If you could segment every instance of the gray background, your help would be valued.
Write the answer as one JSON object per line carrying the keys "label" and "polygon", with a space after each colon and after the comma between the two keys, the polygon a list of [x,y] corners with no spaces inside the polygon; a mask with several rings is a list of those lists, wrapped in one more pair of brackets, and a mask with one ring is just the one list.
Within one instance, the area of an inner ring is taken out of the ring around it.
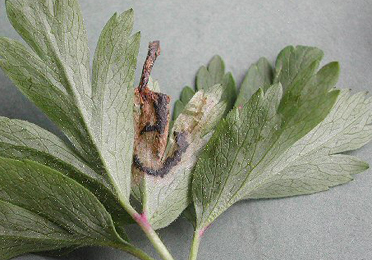
{"label": "gray background", "polygon": [[[160,0],[156,1],[114,0],[91,1],[80,0],[88,32],[90,49],[93,53],[101,29],[112,14],[133,7],[136,13],[136,30],[142,30],[142,43],[140,51],[139,68],[144,61],[148,41],[158,39],[162,42],[162,54],[155,66],[153,76],[160,81],[163,90],[172,96],[173,100],[177,98],[183,86],[193,84],[195,73],[200,65],[207,63],[214,54],[220,54],[225,60],[228,70],[232,71],[239,85],[251,62],[255,62],[262,55],[273,61],[277,53],[286,45],[297,44],[318,46],[325,51],[325,62],[340,60],[342,71],[338,87],[357,90],[372,90],[372,2],[359,0],[338,1],[326,0],[309,1],[261,0],[254,1],[232,0],[227,1],[199,0]],[[355,181],[323,193],[307,196],[283,199],[254,201],[239,203],[222,215],[206,233],[200,251],[200,259],[309,259],[367,260],[372,259],[372,170],[357,176]],[[23,97],[0,71],[0,115],[28,120],[57,133],[56,129],[39,110]],[[159,233],[177,259],[186,259],[193,229],[185,220],[181,219]],[[62,259],[88,259],[93,260],[112,259],[133,259],[124,253],[109,249],[90,248],[80,250]],[[7,20],[3,0],[0,4],[0,35],[15,38],[19,38]],[[156,256],[147,241],[136,228],[130,228],[129,232],[135,243]],[[354,154],[372,164],[372,143]],[[17,260],[37,260],[50,258],[34,256],[23,256]]]}

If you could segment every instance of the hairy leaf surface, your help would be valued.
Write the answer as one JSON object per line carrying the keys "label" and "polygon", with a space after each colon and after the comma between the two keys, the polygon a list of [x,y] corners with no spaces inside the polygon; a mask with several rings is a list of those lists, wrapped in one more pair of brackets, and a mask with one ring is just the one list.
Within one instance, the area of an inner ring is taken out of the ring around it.
{"label": "hairy leaf surface", "polygon": [[95,127],[93,129],[102,158],[111,179],[121,198],[129,202],[130,191],[132,158],[134,137],[133,120],[133,102],[134,96],[133,92],[134,74],[136,66],[139,47],[140,37],[139,33],[131,36],[134,18],[133,10],[129,10],[120,15],[115,14],[108,22],[101,33],[95,55],[93,66],[93,81],[94,123]]}
{"label": "hairy leaf surface", "polygon": [[214,56],[207,66],[202,66],[197,73],[196,80],[196,86],[197,90],[202,90],[202,89],[206,90],[215,85],[221,83],[225,74],[225,65],[221,57],[219,56]]}
{"label": "hairy leaf surface", "polygon": [[64,88],[64,84],[60,79],[60,75],[47,65],[40,57],[28,50],[21,44],[13,40],[4,38],[0,38],[0,55],[3,59],[0,58],[0,66],[7,75],[21,91],[26,96],[36,105],[54,122],[59,126],[82,156],[87,159],[90,158],[95,162],[97,158],[92,159],[93,155],[91,151],[93,146],[92,141],[86,138],[88,135],[86,126],[77,106],[69,96]]}
{"label": "hairy leaf surface", "polygon": [[335,105],[328,116],[315,128],[297,142],[265,170],[265,174],[261,179],[256,181],[256,185],[251,187],[249,192],[245,198],[273,198],[307,194],[326,190],[330,187],[348,182],[353,179],[352,175],[363,171],[368,168],[368,164],[355,157],[348,155],[338,154],[343,152],[358,149],[372,140],[372,99],[362,92],[353,95],[347,90],[342,90],[340,95]]}
{"label": "hairy leaf surface", "polygon": [[[339,93],[337,90],[330,90],[336,82],[338,77],[338,63],[330,63],[314,74],[317,68],[322,55],[318,55],[321,51],[301,46],[296,48],[290,47],[285,49],[297,53],[276,71],[276,78],[278,83],[269,88],[266,93],[260,88],[245,105],[230,112],[226,119],[220,123],[197,163],[193,183],[193,193],[197,217],[197,223],[198,229],[203,229],[230,206],[234,203],[244,198],[249,194],[252,184],[266,174],[266,168],[273,163],[295,143],[308,133],[326,117],[333,106]],[[286,68],[294,68],[295,73],[302,76],[293,80],[285,72],[290,71]],[[298,54],[311,52],[316,54],[306,56]],[[297,57],[305,57],[303,61],[299,63]],[[283,77],[284,89],[281,84],[281,77]],[[283,55],[279,55],[277,65],[281,59]],[[310,64],[309,66],[299,67],[299,65]]]}
{"label": "hairy leaf surface", "polygon": [[265,91],[272,85],[273,81],[273,70],[270,64],[266,58],[260,58],[256,63],[251,65],[241,85],[237,99],[235,105],[236,106],[244,105],[259,88],[261,88]]}
{"label": "hairy leaf surface", "polygon": [[[150,222],[156,229],[164,227],[168,225],[176,219],[189,204],[191,199],[190,195],[191,173],[200,152],[210,138],[212,130],[221,118],[226,107],[226,103],[220,100],[224,89],[220,86],[217,86],[207,91],[198,91],[189,102],[174,123],[170,136],[167,150],[162,161],[166,164],[167,159],[175,155],[179,149],[183,149],[179,160],[163,178],[159,176],[152,176],[145,173],[139,185],[140,195],[144,209]],[[177,142],[177,136],[182,136],[184,139],[181,144]]]}
{"label": "hairy leaf surface", "polygon": [[[196,90],[208,90],[213,87],[220,84],[223,86],[223,90],[222,99],[226,101],[227,104],[225,112],[226,113],[230,110],[236,101],[237,93],[236,85],[235,80],[230,72],[225,73],[225,64],[220,56],[216,55],[212,59],[207,66],[202,66],[198,71],[196,77],[195,86]],[[176,101],[173,114],[173,120],[175,120],[195,93],[193,89],[188,86],[183,88],[181,94],[180,99]]]}
{"label": "hairy leaf surface", "polygon": [[45,250],[52,250],[79,244],[79,241],[66,230],[62,228],[50,221],[30,211],[7,202],[0,201],[0,259],[3,260],[9,259],[26,253],[39,252]]}
{"label": "hairy leaf surface", "polygon": [[0,38],[0,65],[6,73],[25,95],[29,98],[57,124],[70,140],[78,152],[94,171],[105,178],[102,182],[107,182],[114,187],[115,194],[123,201],[129,202],[130,186],[130,172],[133,147],[133,93],[132,89],[139,45],[139,34],[130,36],[133,25],[133,11],[129,10],[121,15],[114,15],[105,27],[99,40],[93,65],[93,81],[91,85],[90,80],[89,54],[85,29],[77,0],[56,1],[50,0],[37,1],[27,0],[23,1],[15,0],[8,0],[6,4],[8,16],[13,26],[28,44],[32,50],[26,48],[18,42],[4,38]]}
{"label": "hairy leaf surface", "polygon": [[[20,216],[20,222],[27,221],[27,214],[31,216],[32,222],[27,230],[18,233],[19,240],[5,239],[9,256],[13,256],[29,252],[51,250],[69,246],[76,245],[80,246],[93,245],[107,246],[125,242],[118,236],[111,217],[104,207],[91,192],[73,180],[50,168],[31,161],[22,161],[0,158],[0,200],[12,205],[2,211],[13,215],[1,223],[5,231],[1,232],[5,235],[16,231],[23,228],[13,223]],[[66,240],[66,243],[57,243],[46,238],[54,239],[61,234],[60,240]],[[48,220],[52,222],[60,228],[54,228]],[[31,244],[38,245],[42,247],[31,248]],[[37,236],[47,242],[38,241]],[[30,241],[26,243],[21,243],[23,239]],[[28,232],[36,237],[28,237]]]}
{"label": "hairy leaf surface", "polygon": [[173,115],[173,120],[177,120],[176,119],[182,112],[185,106],[191,99],[195,94],[195,91],[191,88],[188,86],[187,86],[183,88],[180,97],[180,99],[175,101]]}
{"label": "hairy leaf surface", "polygon": [[66,145],[61,139],[49,132],[31,123],[25,121],[0,117],[0,157],[11,158],[21,160],[28,159],[48,166],[72,178],[86,187],[97,196],[114,218],[115,223],[122,225],[131,221],[131,219],[125,211],[119,204],[112,186],[107,180],[93,170]]}
{"label": "hairy leaf surface", "polygon": [[185,106],[192,98],[195,94],[195,91],[191,88],[187,86],[185,87],[184,87],[181,93],[181,95],[180,99]]}
{"label": "hairy leaf surface", "polygon": [[6,4],[7,14],[13,26],[33,50],[28,50],[15,41],[2,38],[0,42],[0,56],[3,56],[0,65],[18,88],[58,125],[84,157],[101,168],[97,153],[91,139],[86,137],[90,135],[89,129],[92,115],[92,92],[89,77],[89,53],[85,28],[77,0],[58,1],[48,0],[39,1],[27,0],[7,0]]}

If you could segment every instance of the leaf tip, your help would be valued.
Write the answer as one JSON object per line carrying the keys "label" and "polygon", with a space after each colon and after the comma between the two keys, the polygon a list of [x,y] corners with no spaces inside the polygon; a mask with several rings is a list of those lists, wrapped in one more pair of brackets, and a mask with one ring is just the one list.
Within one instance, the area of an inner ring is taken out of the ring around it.
{"label": "leaf tip", "polygon": [[223,62],[223,60],[221,56],[217,54],[213,56],[211,60],[211,61],[216,60]]}
{"label": "leaf tip", "polygon": [[124,16],[122,17],[126,16],[130,16],[130,17],[134,16],[134,9],[132,8],[129,9],[123,12],[120,16]]}
{"label": "leaf tip", "polygon": [[338,61],[333,61],[331,62],[326,65],[325,66],[329,68],[329,71],[330,69],[333,73],[337,73],[337,76],[340,72],[340,65]]}
{"label": "leaf tip", "polygon": [[141,37],[141,31],[137,31],[134,35],[133,33],[133,38],[136,38],[134,39],[139,40]]}
{"label": "leaf tip", "polygon": [[363,161],[362,164],[362,168],[361,166],[362,170],[360,171],[365,171],[369,169],[370,168],[369,163]]}

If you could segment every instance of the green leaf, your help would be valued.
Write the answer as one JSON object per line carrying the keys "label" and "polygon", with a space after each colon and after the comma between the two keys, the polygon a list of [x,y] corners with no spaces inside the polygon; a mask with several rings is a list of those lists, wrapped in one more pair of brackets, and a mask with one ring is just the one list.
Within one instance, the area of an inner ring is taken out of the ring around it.
{"label": "green leaf", "polygon": [[89,130],[92,114],[92,91],[89,76],[90,72],[89,61],[89,54],[86,33],[78,2],[74,0],[59,1],[7,0],[6,4],[7,14],[13,26],[33,50],[29,51],[17,42],[1,38],[0,43],[0,55],[4,58],[0,64],[4,71],[9,76],[16,86],[59,126],[83,156],[89,161],[101,168],[97,153],[91,140],[85,137],[90,135]]}
{"label": "green leaf", "polygon": [[228,101],[226,111],[227,113],[233,106],[236,99],[237,92],[236,88],[236,84],[231,73],[225,73],[225,66],[223,61],[221,57],[216,55],[212,59],[208,65],[208,67],[202,66],[197,73],[196,80],[196,89],[199,90],[203,89],[207,90],[217,84],[222,84],[224,88],[225,92],[222,97]]}
{"label": "green leaf", "polygon": [[193,226],[195,229],[196,227],[196,221],[197,221],[195,209],[193,204],[190,204],[184,211],[182,214],[182,216],[186,218]]}
{"label": "green leaf", "polygon": [[[99,204],[111,222],[111,227],[106,223],[101,226],[110,229],[118,240],[117,230],[122,237],[126,237],[123,226],[127,223],[129,216],[121,205],[129,200],[131,177],[131,164],[133,149],[133,89],[134,73],[139,45],[139,34],[129,37],[133,24],[133,14],[131,10],[119,16],[115,15],[102,32],[93,65],[93,86],[90,82],[89,54],[85,29],[77,0],[56,1],[48,0],[37,1],[27,0],[23,1],[7,0],[6,5],[8,16],[13,26],[32,49],[28,49],[16,41],[0,37],[0,66],[20,90],[58,125],[72,143],[73,147],[68,146],[51,134],[31,124],[16,120],[1,119],[0,156],[21,160],[28,159],[48,166],[75,180],[93,192],[106,208]],[[54,222],[58,217],[58,209],[50,207],[52,216],[46,217]],[[86,235],[87,239],[100,241],[93,233]],[[81,219],[70,216],[70,224]],[[70,201],[71,194],[66,194],[65,200]],[[28,208],[24,204],[23,207],[34,212],[35,207]],[[96,217],[97,210],[87,218]]]}
{"label": "green leaf", "polygon": [[202,90],[202,89],[206,90],[213,86],[217,84],[220,84],[222,80],[225,73],[225,65],[221,57],[217,55],[212,58],[207,67],[206,66],[202,66],[197,73],[196,78],[196,89],[198,90]]}
{"label": "green leaf", "polygon": [[187,87],[184,87],[181,93],[181,98],[179,99],[183,102],[182,103],[186,105],[191,99],[195,94],[195,91],[191,88],[189,86],[185,86]]}
{"label": "green leaf", "polygon": [[114,15],[105,27],[99,40],[93,65],[93,83],[91,87],[89,76],[89,55],[85,30],[77,0],[55,1],[30,1],[7,0],[6,5],[9,18],[15,28],[33,50],[28,50],[21,44],[15,41],[4,38],[0,38],[0,55],[4,58],[0,60],[0,65],[21,91],[46,113],[61,129],[65,133],[79,153],[94,171],[103,176],[113,189],[116,196],[120,197],[122,201],[129,201],[131,177],[130,173],[133,147],[133,91],[134,73],[139,45],[139,34],[130,36],[133,24],[133,11],[130,10],[121,15]]}
{"label": "green leaf", "polygon": [[68,176],[82,182],[86,180],[93,180],[99,183],[101,183],[109,189],[113,189],[108,182],[100,175],[93,170],[66,145],[60,138],[36,125],[25,121],[15,119],[11,119],[4,117],[0,117],[0,156],[23,160],[24,159],[32,160],[48,166],[62,172]]}
{"label": "green leaf", "polygon": [[[181,93],[180,98],[178,101],[177,99],[174,105],[173,116],[173,120],[177,120],[176,119],[183,110],[185,106],[191,99],[195,94],[195,91],[190,88],[191,87],[185,86],[187,87],[184,87]],[[171,127],[170,128],[171,130]]]}
{"label": "green leaf", "polygon": [[[195,87],[198,90],[208,90],[213,87],[220,85],[222,85],[224,90],[221,99],[227,102],[225,114],[230,111],[234,104],[236,99],[237,94],[236,83],[231,73],[229,72],[225,74],[225,66],[223,61],[220,56],[214,56],[208,65],[208,67],[203,66],[197,71]],[[194,90],[187,86],[182,89],[180,100],[175,101],[175,106],[173,114],[173,120],[175,120],[181,112],[183,108],[195,94]]]}
{"label": "green leaf", "polygon": [[56,123],[67,136],[74,145],[75,148],[86,158],[94,156],[89,150],[94,145],[86,138],[88,135],[87,130],[79,111],[73,100],[70,99],[64,89],[63,84],[59,79],[60,75],[47,66],[45,62],[16,41],[4,38],[0,38],[0,55],[5,59],[0,59],[0,66],[17,87],[21,90],[21,92],[37,105],[48,117]]}
{"label": "green leaf", "polygon": [[130,217],[120,205],[115,195],[113,187],[99,174],[94,171],[69,148],[61,139],[47,131],[31,123],[25,121],[0,117],[0,157],[4,157],[21,160],[28,159],[48,166],[60,172],[82,184],[98,197],[112,215],[115,222],[120,226],[132,221]]}
{"label": "green leaf", "polygon": [[9,19],[13,26],[22,37],[42,60],[54,71],[58,71],[65,84],[66,91],[70,92],[74,97],[77,105],[83,113],[85,119],[90,119],[89,112],[91,108],[91,88],[89,80],[89,52],[85,26],[84,25],[78,1],[74,0],[58,1],[44,0],[46,1],[20,0],[6,0],[6,6]]}
{"label": "green leaf", "polygon": [[226,101],[227,105],[225,113],[226,114],[232,109],[237,97],[237,92],[236,83],[231,72],[229,72],[224,75],[224,76],[221,83],[224,88],[225,88],[224,92],[222,96],[222,100]]}
{"label": "green leaf", "polygon": [[[161,161],[165,166],[170,165],[169,160],[172,157],[177,158],[176,154],[181,153],[178,160],[163,177],[159,176],[154,176],[140,171],[140,169],[134,167],[133,171],[135,176],[143,176],[136,192],[137,196],[141,201],[143,206],[143,210],[154,229],[157,229],[165,227],[174,221],[184,210],[191,202],[190,194],[191,174],[194,165],[202,149],[210,138],[214,128],[221,118],[226,107],[226,103],[220,100],[224,89],[220,86],[216,86],[207,91],[198,91],[187,104],[174,123],[170,136],[167,151]],[[141,163],[148,167],[153,166],[153,161],[145,157],[141,157]],[[183,138],[181,142],[177,141],[180,136]]]}
{"label": "green leaf", "polygon": [[261,88],[265,91],[272,85],[273,81],[273,70],[270,64],[266,58],[260,58],[256,63],[251,65],[244,79],[240,88],[238,96],[236,101],[235,106],[239,106],[244,105],[259,88]]}
{"label": "green leaf", "polygon": [[299,85],[304,85],[314,73],[319,65],[320,62],[323,57],[323,52],[319,49],[314,47],[300,46],[292,47],[294,46],[288,46],[281,51],[278,56],[276,62],[275,66],[275,70],[274,83],[280,82],[282,84],[284,91],[288,88],[295,87]]}
{"label": "green leaf", "polygon": [[181,114],[184,109],[185,105],[184,104],[181,100],[177,100],[174,105],[173,118],[173,120],[176,120],[179,115]]}
{"label": "green leaf", "polygon": [[131,172],[133,152],[134,133],[133,124],[134,74],[136,66],[140,40],[139,32],[131,36],[134,18],[133,10],[129,10],[120,15],[115,14],[108,22],[101,33],[95,55],[93,66],[93,81],[94,125],[93,129],[96,142],[106,169],[115,188],[118,192],[118,196],[125,201],[129,202],[131,180]]}
{"label": "green leaf", "polygon": [[0,259],[3,260],[9,259],[26,253],[39,252],[45,250],[56,250],[62,247],[67,247],[75,245],[78,241],[66,230],[62,228],[50,221],[32,212],[25,209],[1,200],[0,201]]}
{"label": "green leaf", "polygon": [[[225,69],[225,65],[221,57],[217,55],[215,56],[214,56],[208,65],[208,70],[210,74],[211,78],[212,85],[218,84],[218,82],[221,82],[224,75]],[[207,88],[211,86],[209,86],[204,86],[204,88]]]}
{"label": "green leaf", "polygon": [[330,187],[348,182],[352,179],[352,175],[363,171],[368,168],[368,164],[352,156],[339,154],[340,153],[360,148],[372,140],[372,99],[366,97],[366,93],[360,92],[352,96],[348,90],[342,90],[335,105],[328,116],[315,128],[297,142],[289,149],[277,159],[276,163],[264,171],[272,172],[267,175],[262,183],[251,189],[245,198],[273,198],[307,194],[326,190]]}
{"label": "green leaf", "polygon": [[38,255],[49,257],[60,257],[67,256],[71,253],[79,248],[80,247],[74,246],[70,246],[72,247],[66,247],[54,250],[52,250],[40,252],[39,251]]}
{"label": "green leaf", "polygon": [[50,168],[31,161],[22,161],[0,158],[0,201],[4,202],[1,208],[1,214],[8,214],[1,222],[0,236],[5,242],[1,244],[6,252],[4,259],[30,252],[54,250],[65,247],[94,245],[105,246],[114,245],[125,243],[118,235],[109,214],[104,207],[91,192],[73,180]]}
{"label": "green leaf", "polygon": [[[224,116],[230,111],[234,104],[236,100],[237,94],[236,83],[234,79],[232,74],[229,72],[225,74],[225,66],[223,61],[220,56],[214,56],[210,62],[208,67],[202,66],[199,70],[196,77],[196,89],[202,89],[201,85],[202,86],[208,86],[208,90],[213,87],[217,87],[221,84],[224,90],[221,99],[227,103],[226,108],[224,112]],[[176,120],[179,114],[182,112],[183,108],[196,93],[189,87],[187,86],[183,88],[181,94],[181,98],[175,102],[175,105],[173,113],[173,120]],[[191,213],[186,209],[183,213],[184,216],[191,221],[195,227],[195,220],[191,220],[190,216],[195,215],[195,210]]]}
{"label": "green leaf", "polygon": [[[193,195],[197,217],[197,229],[203,230],[216,218],[233,204],[247,196],[256,183],[262,184],[270,173],[267,168],[276,164],[278,158],[315,127],[327,116],[336,101],[339,91],[335,90],[330,90],[336,82],[338,77],[338,63],[331,63],[322,68],[316,75],[314,73],[319,63],[318,59],[310,65],[295,71],[299,75],[313,74],[305,81],[301,78],[301,84],[287,84],[282,99],[281,77],[275,75],[279,82],[268,89],[266,93],[260,88],[242,108],[236,108],[230,112],[226,119],[221,122],[200,157],[195,168],[193,183]],[[287,61],[290,68],[298,63],[296,55]],[[305,46],[300,48],[307,53]],[[303,60],[303,64],[308,63],[307,59]],[[311,60],[315,57],[311,56],[307,58]],[[287,80],[282,80],[286,84]],[[300,82],[296,80],[292,82]]]}

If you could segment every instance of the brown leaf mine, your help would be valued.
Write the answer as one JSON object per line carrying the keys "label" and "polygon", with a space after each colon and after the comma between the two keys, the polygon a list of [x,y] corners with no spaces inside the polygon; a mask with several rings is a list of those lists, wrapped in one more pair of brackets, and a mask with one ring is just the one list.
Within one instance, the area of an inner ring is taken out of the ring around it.
{"label": "brown leaf mine", "polygon": [[[160,53],[159,41],[150,42],[148,54],[145,62],[143,68],[140,84],[135,90],[135,101],[134,99],[135,109],[134,117],[135,125],[135,134],[134,153],[133,166],[135,175],[142,175],[138,173],[143,173],[154,176],[164,177],[181,159],[181,155],[186,151],[188,144],[186,141],[186,133],[174,133],[178,147],[171,156],[165,159],[163,158],[167,143],[170,118],[170,97],[165,94],[152,91],[147,86],[152,68],[157,57]],[[134,180],[140,178],[140,176],[134,176]]]}

